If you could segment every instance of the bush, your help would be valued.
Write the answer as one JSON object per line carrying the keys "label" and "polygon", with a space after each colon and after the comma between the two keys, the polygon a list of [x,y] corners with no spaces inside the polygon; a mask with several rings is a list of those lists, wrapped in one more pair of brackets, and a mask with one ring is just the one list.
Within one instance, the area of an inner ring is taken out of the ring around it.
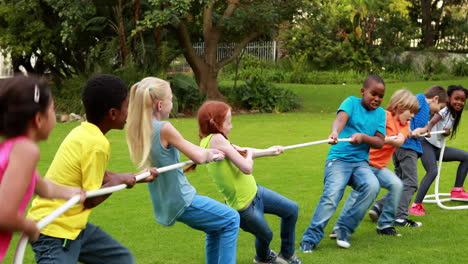
{"label": "bush", "polygon": [[75,113],[80,115],[84,114],[84,108],[81,101],[82,88],[83,88],[88,78],[84,76],[77,76],[72,78],[64,80],[61,84],[57,85],[51,85],[51,88],[55,104],[55,109],[57,113]]}
{"label": "bush", "polygon": [[170,82],[172,91],[174,96],[174,100],[173,113],[181,112],[182,113],[192,113],[197,110],[206,98],[206,95],[199,92],[199,89],[197,84],[193,78],[187,75],[183,74],[171,74],[173,75],[168,75],[167,80]]}
{"label": "bush", "polygon": [[280,88],[268,83],[263,78],[256,76],[250,80],[246,80],[244,84],[235,89],[231,88],[223,89],[224,94],[228,97],[228,101],[232,104],[240,107],[241,108],[251,110],[251,109],[258,110],[261,112],[285,112],[293,110],[299,107],[299,97],[291,91],[286,89]]}
{"label": "bush", "polygon": [[456,76],[462,76],[460,77],[468,76],[468,58],[463,59],[465,60],[454,60],[451,69],[451,73]]}
{"label": "bush", "polygon": [[423,69],[423,78],[427,80],[432,79],[433,74],[434,75],[438,75],[446,73],[448,73],[448,68],[441,62],[443,61],[437,60],[427,59],[424,64]]}

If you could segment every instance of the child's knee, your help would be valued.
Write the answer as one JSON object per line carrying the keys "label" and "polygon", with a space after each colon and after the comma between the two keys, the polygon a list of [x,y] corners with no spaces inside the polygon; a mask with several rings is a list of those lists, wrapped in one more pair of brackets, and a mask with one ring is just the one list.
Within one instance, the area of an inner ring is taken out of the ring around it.
{"label": "child's knee", "polygon": [[403,189],[403,185],[402,181],[398,180],[399,181],[395,181],[391,183],[389,190],[393,191],[394,192],[401,192]]}
{"label": "child's knee", "polygon": [[297,219],[298,217],[299,207],[297,203],[296,202],[292,202],[290,206],[290,217],[294,219]]}
{"label": "child's knee", "polygon": [[366,183],[366,188],[368,192],[368,193],[378,195],[378,194],[380,190],[380,185],[378,181],[379,180],[371,180]]}

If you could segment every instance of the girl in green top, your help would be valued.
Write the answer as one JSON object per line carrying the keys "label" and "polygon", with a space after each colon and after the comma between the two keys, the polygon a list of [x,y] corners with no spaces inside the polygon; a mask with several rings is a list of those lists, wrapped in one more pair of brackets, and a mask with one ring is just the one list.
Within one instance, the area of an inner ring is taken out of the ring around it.
{"label": "girl in green top", "polygon": [[[208,172],[223,195],[228,205],[239,211],[241,221],[240,226],[243,230],[253,234],[255,238],[256,255],[254,259],[254,263],[301,263],[295,253],[295,227],[298,215],[298,207],[297,203],[286,198],[275,192],[256,184],[255,178],[251,175],[253,168],[253,158],[268,155],[277,155],[283,152],[283,148],[279,146],[273,146],[278,150],[272,153],[260,155],[255,155],[255,149],[249,148],[242,148],[232,144],[228,140],[228,136],[232,128],[230,107],[226,103],[215,101],[207,101],[201,107],[198,112],[199,133],[202,147],[218,149],[224,152],[226,157],[224,161],[207,164]],[[268,247],[274,234],[269,227],[264,215],[266,213],[281,216],[281,251],[278,255]]]}

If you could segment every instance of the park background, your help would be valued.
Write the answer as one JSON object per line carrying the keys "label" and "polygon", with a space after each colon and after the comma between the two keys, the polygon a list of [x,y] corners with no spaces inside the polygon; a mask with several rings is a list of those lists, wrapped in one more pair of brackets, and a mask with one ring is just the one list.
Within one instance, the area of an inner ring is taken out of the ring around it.
{"label": "park background", "polygon": [[[170,121],[192,143],[198,143],[197,125],[193,115],[205,99],[223,99],[232,105],[235,113],[233,120],[234,127],[230,140],[241,146],[264,148],[274,145],[290,145],[328,138],[337,107],[349,95],[361,96],[359,90],[365,77],[370,74],[381,74],[387,85],[383,108],[395,90],[405,88],[417,94],[436,84],[445,87],[452,84],[468,86],[468,5],[466,0],[327,0],[218,1],[214,0],[105,0],[85,1],[63,0],[0,0],[0,78],[25,71],[45,77],[52,88],[59,120],[67,120],[71,113],[84,115],[79,93],[89,76],[102,73],[118,75],[130,86],[146,76],[156,76],[170,81],[174,94],[174,109]],[[352,237],[350,250],[339,249],[334,241],[325,237],[313,254],[297,253],[304,263],[464,263],[468,256],[464,247],[468,216],[465,210],[443,210],[432,204],[427,206],[427,216],[414,218],[424,223],[420,229],[398,229],[404,235],[399,238],[377,236],[374,225],[366,218]],[[117,193],[93,211],[90,221],[98,225],[131,249],[139,263],[204,263],[204,233],[193,230],[182,224],[166,227],[155,223],[146,186],[140,185]],[[304,230],[308,225],[323,188],[323,167],[329,146],[325,144],[287,151],[278,157],[259,158],[255,162],[254,175],[258,183],[298,202],[300,209],[296,232],[297,248]],[[107,134],[113,148],[108,170],[120,172],[136,171],[130,161],[124,131],[112,131]],[[40,175],[44,175],[60,143],[77,122],[58,123],[47,142],[41,143]],[[223,201],[203,167],[198,165],[197,171],[187,175],[200,194]],[[251,263],[254,255],[253,237],[241,230],[238,245],[238,263]],[[468,151],[468,118],[465,110],[457,136],[447,144]],[[441,191],[448,192],[453,185],[457,164],[447,163],[442,168]],[[271,249],[279,250],[279,218],[267,217],[275,235]],[[11,263],[15,244],[12,244],[4,263]],[[28,247],[25,263],[34,263],[32,251]],[[418,177],[423,178],[424,169],[419,165]],[[325,232],[329,233],[336,216],[332,219]],[[464,204],[452,201],[450,205]]]}

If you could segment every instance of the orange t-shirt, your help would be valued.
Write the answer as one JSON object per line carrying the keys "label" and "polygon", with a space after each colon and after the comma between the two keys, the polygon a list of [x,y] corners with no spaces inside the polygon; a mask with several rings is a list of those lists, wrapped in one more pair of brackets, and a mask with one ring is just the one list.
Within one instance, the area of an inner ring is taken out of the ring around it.
{"label": "orange t-shirt", "polygon": [[[369,164],[374,167],[380,169],[385,168],[389,163],[393,153],[396,149],[395,147],[385,143],[381,149],[375,149],[371,148],[369,156]],[[395,119],[392,113],[386,110],[386,137],[396,136],[400,133],[406,136],[408,135],[409,127],[410,126],[409,121],[406,125],[402,125],[399,120]]]}

